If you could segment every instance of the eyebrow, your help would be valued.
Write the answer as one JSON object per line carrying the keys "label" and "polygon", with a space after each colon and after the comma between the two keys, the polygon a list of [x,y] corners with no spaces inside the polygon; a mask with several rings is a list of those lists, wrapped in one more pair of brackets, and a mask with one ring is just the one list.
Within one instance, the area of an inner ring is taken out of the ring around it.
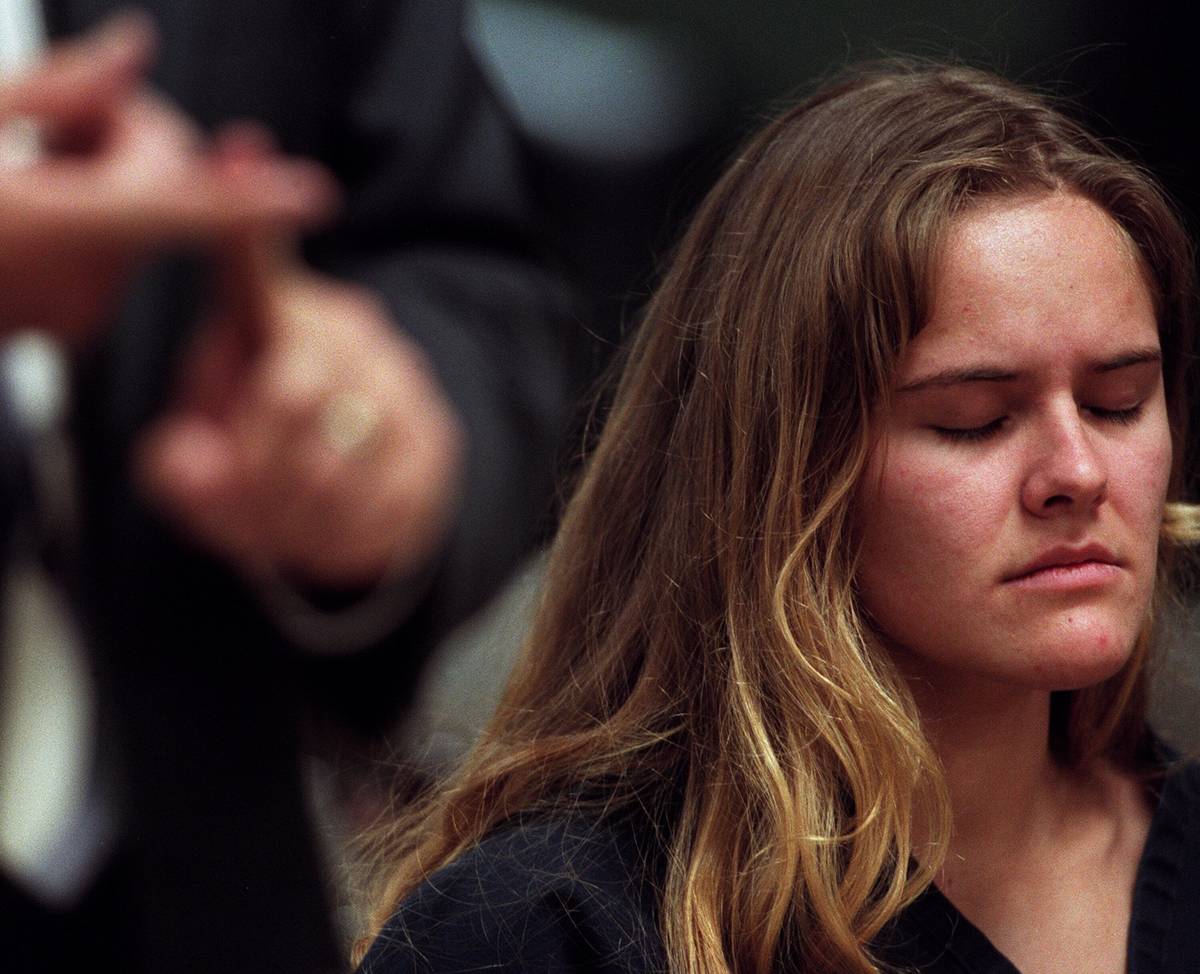
{"label": "eyebrow", "polygon": [[[949,368],[915,380],[898,387],[897,393],[909,393],[932,388],[943,388],[971,382],[1012,382],[1022,377],[1019,372],[991,366],[976,366],[963,368]],[[1161,362],[1162,354],[1158,347],[1148,346],[1127,351],[1095,363],[1090,371],[1095,374],[1104,374],[1140,364]]]}

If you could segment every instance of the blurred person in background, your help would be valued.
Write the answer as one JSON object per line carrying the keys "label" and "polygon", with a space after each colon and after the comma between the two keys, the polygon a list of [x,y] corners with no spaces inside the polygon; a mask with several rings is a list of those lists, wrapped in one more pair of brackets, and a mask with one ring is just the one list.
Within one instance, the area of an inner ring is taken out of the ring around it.
{"label": "blurred person in background", "polygon": [[[574,336],[566,288],[546,263],[515,137],[463,44],[460,4],[438,0],[393,3],[177,2],[151,4],[158,42],[142,21],[125,21],[78,47],[54,47],[39,74],[6,83],[0,112],[37,123],[42,144],[27,165],[1,176],[0,266],[3,330],[35,326],[72,342],[71,429],[78,484],[67,569],[96,691],[98,776],[79,821],[115,818],[114,842],[90,864],[86,829],[75,829],[61,844],[67,878],[56,906],[39,902],[17,875],[3,881],[7,957],[18,970],[113,964],[130,971],[333,970],[337,954],[305,810],[300,759],[303,725],[316,713],[320,730],[381,727],[396,713],[430,644],[488,597],[549,518],[557,446],[573,391]],[[111,11],[108,3],[49,2],[43,12],[52,38],[89,28]]]}

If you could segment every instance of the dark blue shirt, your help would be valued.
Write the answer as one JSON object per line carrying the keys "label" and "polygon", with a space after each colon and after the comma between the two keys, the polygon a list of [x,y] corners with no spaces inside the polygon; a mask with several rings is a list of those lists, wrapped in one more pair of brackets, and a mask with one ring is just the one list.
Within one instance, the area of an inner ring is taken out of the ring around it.
{"label": "dark blue shirt", "polygon": [[[436,873],[409,896],[378,937],[360,968],[360,974],[450,974],[454,972],[515,972],[631,974],[666,970],[657,917],[657,846],[630,817],[610,820],[574,817],[503,828]],[[1159,798],[1136,878],[1128,948],[1128,974],[1193,974],[1200,969],[1200,766],[1189,764],[1173,769],[1159,784]],[[1017,969],[934,887],[900,915],[876,946],[876,955],[890,967],[922,974],[1018,974]]]}

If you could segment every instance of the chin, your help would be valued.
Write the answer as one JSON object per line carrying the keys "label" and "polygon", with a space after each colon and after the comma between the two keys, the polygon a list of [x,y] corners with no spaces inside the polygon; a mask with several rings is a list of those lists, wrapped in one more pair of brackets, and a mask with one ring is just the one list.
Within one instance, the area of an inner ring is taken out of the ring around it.
{"label": "chin", "polygon": [[1072,638],[1058,641],[1037,655],[1037,671],[1036,684],[1042,689],[1054,691],[1083,689],[1102,683],[1120,672],[1132,657],[1138,634],[1122,627],[1118,632],[1103,626],[1090,631],[1074,633]]}

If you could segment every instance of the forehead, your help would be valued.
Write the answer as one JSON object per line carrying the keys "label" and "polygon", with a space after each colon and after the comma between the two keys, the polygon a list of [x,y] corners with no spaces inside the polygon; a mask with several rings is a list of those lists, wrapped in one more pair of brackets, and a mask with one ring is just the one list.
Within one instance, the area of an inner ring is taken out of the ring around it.
{"label": "forehead", "polygon": [[901,364],[901,381],[935,360],[983,355],[1005,359],[1014,368],[1035,367],[1039,362],[1066,353],[1111,357],[1131,345],[1157,345],[1157,324],[1143,266],[1130,239],[1096,204],[1070,193],[1054,193],[1036,197],[989,201],[953,219],[934,274],[931,315],[910,345]]}

